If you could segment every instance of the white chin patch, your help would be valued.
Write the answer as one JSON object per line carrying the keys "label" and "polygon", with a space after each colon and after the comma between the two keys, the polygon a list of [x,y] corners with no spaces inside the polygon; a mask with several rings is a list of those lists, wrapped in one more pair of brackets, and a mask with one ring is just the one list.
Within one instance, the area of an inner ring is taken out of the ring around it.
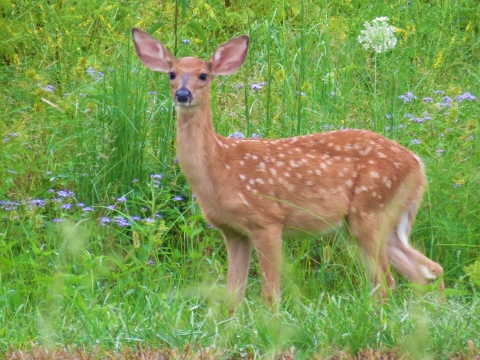
{"label": "white chin patch", "polygon": [[180,102],[176,101],[175,104],[175,106],[179,107],[186,108],[190,107],[192,105],[191,102],[192,101],[186,102]]}

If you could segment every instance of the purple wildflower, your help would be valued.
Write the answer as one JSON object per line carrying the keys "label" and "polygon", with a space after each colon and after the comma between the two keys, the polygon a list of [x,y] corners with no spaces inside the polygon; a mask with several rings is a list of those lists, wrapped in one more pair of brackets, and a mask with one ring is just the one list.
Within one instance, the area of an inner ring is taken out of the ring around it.
{"label": "purple wildflower", "polygon": [[387,119],[392,119],[392,115],[388,113],[386,113],[385,116]]}
{"label": "purple wildflower", "polygon": [[95,71],[92,67],[88,67],[90,68],[87,68],[86,72],[91,76],[93,76],[91,77],[95,76]]}
{"label": "purple wildflower", "polygon": [[127,198],[125,196],[121,196],[123,197],[117,198],[117,202],[123,203],[127,201]]}
{"label": "purple wildflower", "polygon": [[424,119],[423,118],[411,117],[411,121],[415,122],[416,123],[423,123],[424,121]]}
{"label": "purple wildflower", "polygon": [[10,138],[7,137],[3,138],[3,142],[5,142],[5,143],[9,141],[9,139]]}
{"label": "purple wildflower", "polygon": [[438,156],[444,155],[443,154],[444,150],[443,149],[440,149],[436,150],[437,157]]}
{"label": "purple wildflower", "polygon": [[178,164],[179,161],[178,158],[175,158],[174,160],[174,164]]}
{"label": "purple wildflower", "polygon": [[77,204],[77,208],[78,207],[82,208],[85,207],[85,204],[80,202],[80,203]]}
{"label": "purple wildflower", "polygon": [[16,202],[0,200],[0,205],[4,211],[12,211],[17,209],[20,205],[20,203]]}
{"label": "purple wildflower", "polygon": [[252,90],[261,90],[263,89],[263,85],[259,83],[260,84],[252,84],[251,87]]}
{"label": "purple wildflower", "polygon": [[131,220],[134,221],[139,221],[142,219],[138,216],[131,216]]}
{"label": "purple wildflower", "polygon": [[111,223],[111,219],[108,217],[102,217],[100,223],[100,225],[105,226],[107,225],[105,224]]}
{"label": "purple wildflower", "polygon": [[411,142],[411,144],[417,145],[422,143],[421,142],[421,141],[417,139],[413,139]]}
{"label": "purple wildflower", "polygon": [[416,96],[411,92],[407,92],[403,95],[398,96],[398,98],[402,100],[405,103],[409,103],[416,99]]}
{"label": "purple wildflower", "polygon": [[149,259],[147,263],[149,265],[155,265],[155,261],[153,259]]}
{"label": "purple wildflower", "polygon": [[117,225],[122,226],[120,227],[125,227],[130,226],[130,224],[128,220],[124,219],[116,219],[115,221]]}
{"label": "purple wildflower", "polygon": [[163,175],[161,174],[152,174],[149,176],[153,179],[162,179],[163,177]]}
{"label": "purple wildflower", "polygon": [[12,169],[8,169],[10,170],[7,170],[7,172],[12,174],[16,174],[18,173],[14,170]]}
{"label": "purple wildflower", "polygon": [[72,208],[72,204],[68,203],[61,205],[61,209],[70,210]]}
{"label": "purple wildflower", "polygon": [[411,118],[414,116],[410,113],[407,113],[403,116],[406,118]]}
{"label": "purple wildflower", "polygon": [[423,115],[423,120],[431,120],[434,118],[430,117],[432,116],[426,115],[424,117]]}
{"label": "purple wildflower", "polygon": [[92,212],[93,210],[93,208],[91,207],[85,207],[81,210],[84,212]]}
{"label": "purple wildflower", "polygon": [[61,190],[57,192],[57,195],[63,198],[71,197],[75,197],[75,196],[74,192],[67,190]]}
{"label": "purple wildflower", "polygon": [[175,201],[181,201],[184,199],[180,196],[176,196],[172,199]]}
{"label": "purple wildflower", "polygon": [[151,95],[155,95],[158,93],[155,91],[149,91],[148,94]]}
{"label": "purple wildflower", "polygon": [[437,107],[438,106],[441,108],[446,108],[444,107],[451,108],[452,106],[452,99],[448,96],[444,96],[441,103],[437,103]]}
{"label": "purple wildflower", "polygon": [[477,98],[475,96],[468,92],[465,92],[464,94],[457,96],[456,100],[460,103],[461,102],[465,100],[472,101],[473,101]]}
{"label": "purple wildflower", "polygon": [[18,133],[8,133],[7,135],[11,137],[18,137]]}
{"label": "purple wildflower", "polygon": [[456,188],[457,187],[459,187],[463,184],[460,182],[455,182],[453,186]]}
{"label": "purple wildflower", "polygon": [[183,39],[180,41],[184,44],[191,44],[191,41],[187,39]]}
{"label": "purple wildflower", "polygon": [[110,210],[115,210],[115,205],[111,205],[107,206],[107,209]]}
{"label": "purple wildflower", "polygon": [[44,86],[46,87],[42,87],[42,89],[48,92],[54,93],[52,92],[54,92],[54,88],[53,86],[49,84],[49,85]]}
{"label": "purple wildflower", "polygon": [[240,132],[234,132],[234,133],[227,136],[227,138],[245,138],[244,134]]}
{"label": "purple wildflower", "polygon": [[63,222],[63,219],[59,218],[54,218],[52,221],[52,222],[57,223]]}
{"label": "purple wildflower", "polygon": [[404,124],[400,124],[397,126],[392,126],[394,127],[386,126],[386,130],[388,131],[397,129],[401,129],[405,128],[405,125]]}
{"label": "purple wildflower", "polygon": [[157,213],[158,214],[156,214],[153,216],[160,219],[164,217],[162,215]]}
{"label": "purple wildflower", "polygon": [[53,189],[49,189],[48,192],[51,193],[55,193],[55,190]]}
{"label": "purple wildflower", "polygon": [[425,97],[424,99],[423,97],[423,102],[428,103],[434,100],[433,99],[432,97]]}
{"label": "purple wildflower", "polygon": [[435,90],[434,93],[437,94],[445,94],[445,92],[441,90]]}
{"label": "purple wildflower", "polygon": [[151,218],[145,218],[142,220],[146,223],[155,223],[155,220]]}
{"label": "purple wildflower", "polygon": [[103,77],[104,75],[104,73],[100,71],[97,73],[100,77]]}
{"label": "purple wildflower", "polygon": [[33,199],[32,201],[31,199],[31,204],[37,206],[37,207],[41,207],[45,206],[46,203],[45,200],[41,199]]}

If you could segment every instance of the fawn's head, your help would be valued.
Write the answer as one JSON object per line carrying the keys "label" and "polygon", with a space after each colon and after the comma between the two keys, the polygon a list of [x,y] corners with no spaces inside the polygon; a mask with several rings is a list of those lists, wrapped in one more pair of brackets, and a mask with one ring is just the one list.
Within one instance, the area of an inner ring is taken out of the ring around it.
{"label": "fawn's head", "polygon": [[245,35],[233,39],[219,46],[211,58],[207,62],[194,57],[186,57],[177,59],[157,40],[147,33],[134,27],[132,33],[136,51],[143,64],[151,70],[164,72],[168,74],[170,79],[170,85],[172,97],[178,110],[183,109],[190,109],[205,105],[209,106],[209,92],[211,83],[214,78],[219,75],[227,75],[232,73],[238,69],[243,63],[246,57],[248,47],[249,37]]}

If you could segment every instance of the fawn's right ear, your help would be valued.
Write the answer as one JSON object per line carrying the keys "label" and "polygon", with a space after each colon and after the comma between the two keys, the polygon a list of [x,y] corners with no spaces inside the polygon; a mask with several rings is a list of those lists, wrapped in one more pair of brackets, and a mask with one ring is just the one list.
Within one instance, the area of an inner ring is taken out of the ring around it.
{"label": "fawn's right ear", "polygon": [[172,67],[173,62],[175,61],[175,57],[156,39],[147,33],[137,28],[132,28],[132,36],[136,51],[142,63],[151,70],[164,72],[168,72]]}

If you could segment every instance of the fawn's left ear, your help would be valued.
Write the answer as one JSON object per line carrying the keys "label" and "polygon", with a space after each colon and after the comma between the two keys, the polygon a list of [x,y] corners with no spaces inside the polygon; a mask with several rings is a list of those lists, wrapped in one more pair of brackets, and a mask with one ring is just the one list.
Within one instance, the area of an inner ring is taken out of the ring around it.
{"label": "fawn's left ear", "polygon": [[156,71],[169,72],[172,67],[173,63],[176,59],[159,41],[147,33],[137,28],[132,28],[132,36],[137,54],[144,65],[150,69]]}
{"label": "fawn's left ear", "polygon": [[248,51],[249,37],[244,35],[233,39],[219,46],[209,61],[212,65],[212,70],[215,75],[228,75],[234,72],[244,63]]}

